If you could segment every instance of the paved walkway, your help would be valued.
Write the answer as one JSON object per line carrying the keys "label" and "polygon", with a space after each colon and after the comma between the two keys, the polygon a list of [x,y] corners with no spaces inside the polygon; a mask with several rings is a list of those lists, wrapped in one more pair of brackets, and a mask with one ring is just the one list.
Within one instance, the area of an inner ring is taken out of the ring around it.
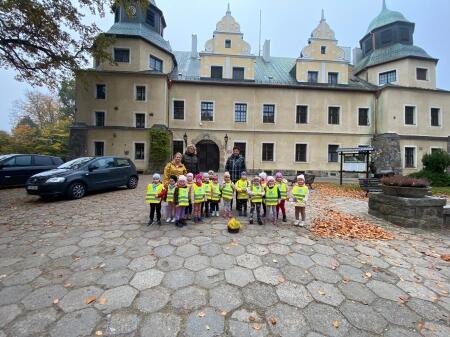
{"label": "paved walkway", "polygon": [[146,228],[148,207],[142,203],[147,177],[142,177],[139,188],[133,191],[122,190],[92,195],[80,201],[44,202],[26,195],[22,189],[0,190],[0,337],[40,336],[45,337],[105,336],[150,337],[267,336],[318,337],[322,336],[387,337],[450,336],[450,263],[439,259],[440,254],[449,253],[450,234],[397,228],[367,216],[367,201],[339,198],[328,199],[314,191],[308,214],[313,218],[326,206],[364,217],[395,233],[395,241],[362,242],[314,237],[308,230],[285,224],[278,226],[247,225],[238,235],[229,235],[221,218],[180,229],[170,225]]}

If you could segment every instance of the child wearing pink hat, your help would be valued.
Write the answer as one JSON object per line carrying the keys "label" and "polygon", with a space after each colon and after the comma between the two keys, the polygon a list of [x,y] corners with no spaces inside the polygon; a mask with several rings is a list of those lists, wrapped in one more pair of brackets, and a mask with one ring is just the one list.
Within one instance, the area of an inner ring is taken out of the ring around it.
{"label": "child wearing pink hat", "polygon": [[205,201],[206,194],[205,193],[205,187],[203,183],[203,179],[202,175],[199,174],[195,176],[195,183],[193,184],[192,191],[193,201],[192,199],[193,209],[194,222],[200,222],[202,221],[201,216],[201,211],[202,205]]}
{"label": "child wearing pink hat", "polygon": [[[309,194],[309,190],[305,183],[305,179],[304,175],[298,175],[297,178],[297,182],[292,189],[291,194],[292,192],[292,198],[295,203],[295,219],[294,225],[303,227],[306,216],[305,211],[306,202],[307,202]],[[299,218],[300,213],[301,215],[301,222]]]}
{"label": "child wearing pink hat", "polygon": [[285,203],[287,199],[287,184],[285,179],[283,179],[283,175],[281,172],[277,172],[275,177],[276,183],[280,191],[281,197],[280,196],[280,201],[277,206],[276,209],[277,219],[278,219],[279,212],[281,208],[283,218],[282,219],[283,222],[287,222]]}

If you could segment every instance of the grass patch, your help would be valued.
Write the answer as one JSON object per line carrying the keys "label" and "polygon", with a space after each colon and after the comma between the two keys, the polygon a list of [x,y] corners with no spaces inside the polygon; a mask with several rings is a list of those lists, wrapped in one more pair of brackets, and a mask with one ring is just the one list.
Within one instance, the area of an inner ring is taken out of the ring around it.
{"label": "grass patch", "polygon": [[432,194],[435,195],[443,195],[450,196],[450,187],[448,186],[446,187],[432,187]]}

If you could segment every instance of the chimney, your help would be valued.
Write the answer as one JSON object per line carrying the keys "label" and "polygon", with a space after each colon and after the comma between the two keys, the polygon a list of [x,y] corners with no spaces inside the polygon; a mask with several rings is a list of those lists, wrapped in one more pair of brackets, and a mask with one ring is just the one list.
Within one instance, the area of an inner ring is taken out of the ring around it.
{"label": "chimney", "polygon": [[270,52],[270,40],[265,40],[263,47],[263,59],[265,62],[269,62],[271,61]]}
{"label": "chimney", "polygon": [[198,58],[197,43],[197,36],[196,34],[192,34],[192,41],[191,54],[191,58],[195,58],[194,59]]}

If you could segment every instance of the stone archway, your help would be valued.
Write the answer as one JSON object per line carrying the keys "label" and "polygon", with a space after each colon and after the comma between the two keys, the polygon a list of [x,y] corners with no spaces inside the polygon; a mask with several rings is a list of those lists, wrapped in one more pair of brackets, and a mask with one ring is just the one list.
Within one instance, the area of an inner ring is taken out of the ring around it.
{"label": "stone archway", "polygon": [[196,144],[198,160],[199,160],[199,168],[200,172],[207,172],[208,170],[212,170],[216,172],[219,171],[220,163],[220,153],[218,145],[214,141],[210,140],[201,140]]}

